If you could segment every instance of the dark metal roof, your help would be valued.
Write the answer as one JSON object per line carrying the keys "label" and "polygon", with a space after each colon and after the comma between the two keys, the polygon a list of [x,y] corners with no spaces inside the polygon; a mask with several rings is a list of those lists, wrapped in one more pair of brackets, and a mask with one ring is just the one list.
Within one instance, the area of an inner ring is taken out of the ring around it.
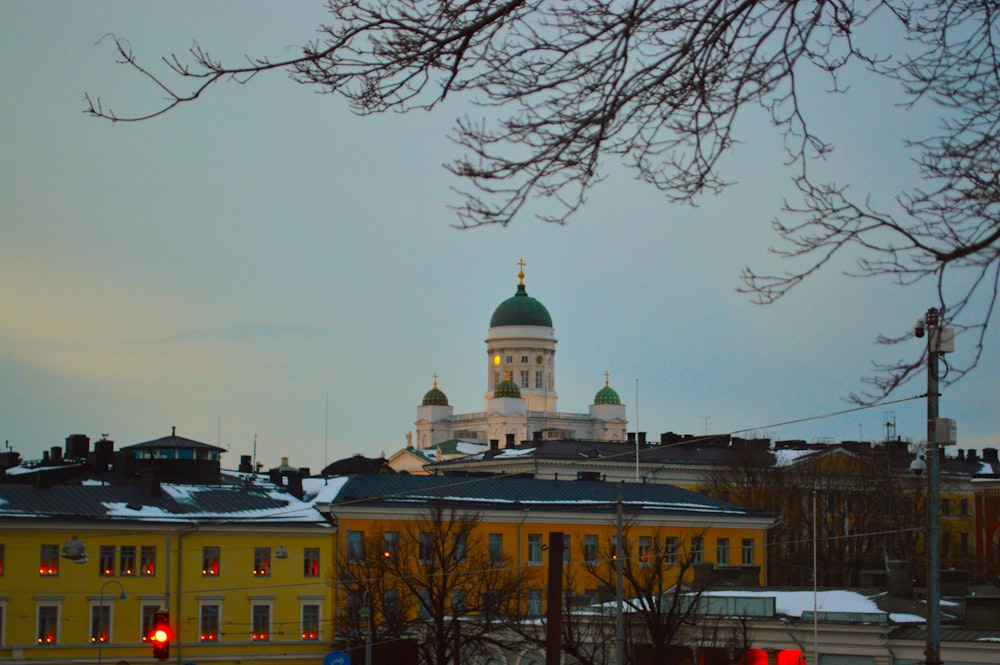
{"label": "dark metal roof", "polygon": [[85,485],[59,485],[43,488],[26,485],[0,485],[0,519],[40,518],[53,519],[65,518],[103,520],[171,521],[175,520],[209,522],[262,519],[271,522],[284,520],[300,523],[312,519],[320,523],[322,517],[312,509],[311,504],[302,502],[289,494],[257,486],[163,486],[156,497],[147,488]]}
{"label": "dark metal roof", "polygon": [[367,474],[354,476],[347,481],[332,504],[356,503],[392,505],[437,500],[481,509],[504,510],[581,510],[607,512],[614,511],[619,491],[626,511],[676,515],[713,515],[767,517],[763,514],[711,497],[666,484],[608,483],[597,481],[568,481],[542,480],[501,475],[468,477]]}
{"label": "dark metal roof", "polygon": [[220,452],[226,452],[226,449],[172,434],[158,439],[157,439],[122,447],[122,450],[145,449],[163,449],[167,448],[180,449],[197,449],[212,450]]}

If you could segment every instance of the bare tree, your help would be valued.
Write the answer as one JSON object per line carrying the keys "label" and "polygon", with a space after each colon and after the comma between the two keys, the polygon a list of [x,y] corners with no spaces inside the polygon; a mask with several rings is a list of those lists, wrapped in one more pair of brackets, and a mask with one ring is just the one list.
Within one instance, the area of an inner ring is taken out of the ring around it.
{"label": "bare tree", "polygon": [[[564,568],[563,590],[574,592],[565,596],[561,619],[561,647],[564,654],[580,665],[605,665],[614,660],[617,640],[616,630],[619,608],[615,596],[619,563],[622,575],[622,611],[624,659],[630,665],[649,663],[682,662],[700,649],[710,648],[732,654],[736,663],[752,642],[744,621],[741,630],[733,630],[734,622],[703,616],[700,600],[712,579],[694,579],[694,566],[700,559],[701,534],[686,540],[665,529],[653,529],[626,522],[622,530],[622,557],[617,556],[615,529],[609,526],[605,534],[594,543],[578,542]],[[512,630],[539,647],[545,646],[547,616],[510,617]]]}
{"label": "bare tree", "polygon": [[342,612],[344,631],[354,647],[365,643],[370,628],[372,641],[397,639],[406,636],[417,636],[420,661],[426,665],[449,665],[460,658],[463,662],[491,649],[504,649],[510,647],[503,632],[496,630],[501,614],[518,611],[521,590],[531,577],[531,573],[490,559],[488,549],[479,532],[479,514],[433,505],[413,520],[400,521],[379,532],[367,535],[363,552],[348,551],[337,580],[348,588],[348,600]]}
{"label": "bare tree", "polygon": [[892,446],[887,445],[855,452],[821,456],[789,467],[778,467],[759,456],[735,457],[731,463],[710,473],[706,479],[706,488],[713,494],[755,509],[779,515],[781,520],[770,532],[768,561],[781,563],[769,570],[768,579],[778,586],[804,585],[810,582],[814,571],[812,553],[815,538],[817,545],[819,583],[828,586],[856,586],[862,570],[883,567],[886,559],[905,559],[919,563],[921,554],[918,549],[925,521],[923,509],[923,480],[907,472],[909,456]]}
{"label": "bare tree", "polygon": [[[1000,180],[1000,64],[996,47],[997,0],[855,0],[767,2],[763,0],[578,0],[326,0],[331,19],[297,56],[280,60],[251,55],[238,65],[225,65],[196,43],[187,56],[167,56],[162,76],[141,65],[127,39],[113,37],[120,59],[166,93],[166,102],[145,113],[123,116],[88,94],[86,112],[115,121],[146,120],[197,99],[220,80],[245,83],[261,73],[283,70],[298,82],[344,96],[359,115],[433,107],[450,95],[464,95],[483,109],[481,117],[459,119],[451,137],[463,153],[447,167],[467,184],[457,210],[461,227],[510,222],[534,197],[549,201],[538,217],[562,224],[583,204],[587,191],[601,179],[605,159],[618,159],[673,201],[688,202],[730,184],[720,170],[720,159],[737,141],[735,120],[749,107],[763,107],[783,138],[801,200],[789,203],[774,227],[784,243],[774,250],[796,267],[777,276],[744,269],[744,287],[758,303],[773,302],[843,253],[857,259],[857,275],[890,277],[902,286],[930,280],[936,285],[943,324],[975,339],[975,357],[950,375],[953,381],[977,364],[996,300],[1000,262]],[[848,91],[841,79],[855,64],[898,87],[901,102],[940,114],[939,130],[906,143],[921,171],[921,182],[897,195],[895,207],[876,210],[863,191],[855,196],[846,186],[814,180],[807,165],[834,145],[814,128],[800,102],[800,79],[819,72],[835,93]],[[910,378],[924,363],[915,358],[878,366],[869,388],[854,399],[876,401]],[[887,53],[886,27],[897,27],[903,48]],[[908,334],[880,337],[887,344],[909,339]]]}

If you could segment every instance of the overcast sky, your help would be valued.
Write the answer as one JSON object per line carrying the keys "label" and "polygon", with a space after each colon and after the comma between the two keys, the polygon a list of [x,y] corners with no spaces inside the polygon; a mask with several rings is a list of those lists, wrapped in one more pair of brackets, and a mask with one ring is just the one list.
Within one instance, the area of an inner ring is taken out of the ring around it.
{"label": "overcast sky", "polygon": [[[357,118],[341,100],[291,82],[283,73],[216,87],[204,100],[151,122],[115,125],[83,115],[85,92],[98,95],[119,114],[149,111],[161,93],[116,62],[107,32],[129,39],[142,63],[155,68],[160,55],[183,52],[196,40],[216,56],[233,61],[244,53],[277,57],[310,38],[324,16],[320,2],[0,3],[0,395],[0,438],[30,460],[76,432],[126,445],[176,433],[228,448],[227,467],[254,451],[266,467],[287,456],[293,465],[313,468],[356,453],[374,456],[401,448],[434,373],[457,412],[481,411],[486,388],[485,336],[493,309],[516,290],[518,259],[524,258],[528,293],[547,305],[556,327],[559,410],[585,413],[608,371],[632,422],[655,438],[665,431],[696,434],[745,430],[777,439],[879,439],[889,418],[903,438],[924,439],[925,402],[921,399],[790,425],[779,424],[844,410],[874,361],[889,362],[918,348],[885,349],[873,343],[879,333],[902,334],[936,301],[929,285],[902,290],[886,282],[843,277],[844,259],[775,305],[760,308],[736,291],[744,264],[766,273],[785,268],[767,249],[776,241],[768,225],[792,190],[778,138],[760,115],[748,114],[724,174],[739,183],[696,207],[672,205],[611,162],[605,180],[569,225],[555,228],[526,216],[507,228],[455,229],[453,181],[441,165],[458,155],[446,136],[454,118],[478,111],[458,98],[429,113]],[[826,95],[818,85],[805,101],[837,151],[824,167],[834,178],[887,203],[915,174],[900,140],[922,120],[898,109],[888,87],[858,78],[850,97]],[[979,370],[943,393],[940,415],[957,418],[961,448],[1000,446],[1000,337],[993,330]],[[903,399],[925,392],[919,377],[893,397]]]}

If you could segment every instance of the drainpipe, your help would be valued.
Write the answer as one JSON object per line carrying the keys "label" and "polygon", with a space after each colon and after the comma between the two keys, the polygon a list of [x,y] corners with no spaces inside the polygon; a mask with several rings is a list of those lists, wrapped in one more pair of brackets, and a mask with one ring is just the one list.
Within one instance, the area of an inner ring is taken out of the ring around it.
{"label": "drainpipe", "polygon": [[[518,570],[523,577],[524,572],[523,557],[522,553],[524,548],[523,537],[523,528],[527,519],[529,510],[526,507],[523,511],[523,516],[517,528],[517,564]],[[519,583],[518,594],[518,607],[520,607],[523,600],[523,590]]]}
{"label": "drainpipe", "polygon": [[888,665],[895,665],[896,657],[891,647],[889,638],[888,629],[888,625],[883,627],[882,635],[885,645],[885,647],[889,655],[889,660]]}
{"label": "drainpipe", "polygon": [[788,635],[795,643],[799,647],[800,651],[804,654],[808,653],[806,648],[799,640],[790,629],[790,623],[789,619],[784,618],[781,620],[783,628]]}
{"label": "drainpipe", "polygon": [[[183,662],[182,657],[182,637],[180,629],[180,623],[183,573],[182,569],[183,557],[183,537],[197,531],[199,526],[195,525],[190,530],[178,532],[178,559],[177,563],[178,569],[176,587],[176,604],[175,611],[173,615],[174,619],[176,648],[176,663],[179,665]],[[168,611],[170,607],[169,586],[169,582],[168,584],[166,604]]]}

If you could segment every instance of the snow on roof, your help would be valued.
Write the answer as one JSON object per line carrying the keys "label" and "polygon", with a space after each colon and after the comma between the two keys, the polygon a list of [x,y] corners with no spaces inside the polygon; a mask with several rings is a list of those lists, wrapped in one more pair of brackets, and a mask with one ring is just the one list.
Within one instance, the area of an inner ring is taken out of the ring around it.
{"label": "snow on roof", "polygon": [[339,476],[341,477],[319,478],[309,478],[303,479],[303,487],[304,495],[309,498],[313,504],[318,503],[328,503],[334,500],[342,488],[349,481],[349,476]]}
{"label": "snow on roof", "polygon": [[775,601],[775,612],[779,615],[801,618],[805,612],[835,613],[854,614],[882,614],[895,623],[925,623],[925,617],[919,615],[904,613],[886,613],[881,610],[872,597],[855,591],[842,590],[800,591],[761,590],[735,589],[733,590],[710,590],[703,593],[707,596],[732,597],[773,597]]}
{"label": "snow on roof", "polygon": [[497,455],[494,456],[494,459],[500,459],[510,457],[519,457],[532,455],[538,448],[532,447],[533,448],[517,449],[506,448],[499,451]]}
{"label": "snow on roof", "polygon": [[776,462],[775,467],[784,467],[792,465],[802,458],[818,452],[815,450],[780,449],[774,451]]}
{"label": "snow on roof", "polygon": [[482,452],[486,449],[486,445],[469,441],[459,440],[456,444],[456,451],[467,455]]}

